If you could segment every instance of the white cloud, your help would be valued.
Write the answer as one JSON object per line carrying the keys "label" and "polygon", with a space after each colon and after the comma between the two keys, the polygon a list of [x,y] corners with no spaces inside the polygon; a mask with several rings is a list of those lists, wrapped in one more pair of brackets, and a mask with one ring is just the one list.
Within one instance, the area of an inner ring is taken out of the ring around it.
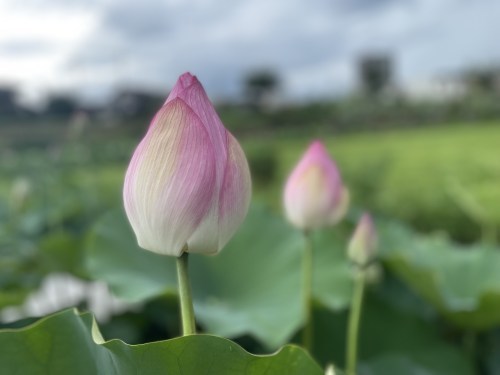
{"label": "white cloud", "polygon": [[462,68],[474,63],[498,61],[500,57],[496,39],[500,29],[497,17],[500,12],[500,3],[489,0],[466,1],[462,0],[341,0],[334,2],[327,0],[284,0],[220,1],[198,0],[147,0],[140,2],[130,0],[52,1],[28,0],[15,4],[0,0],[0,81],[19,82],[24,89],[74,89],[94,95],[128,83],[149,86],[166,92],[181,72],[189,70],[200,76],[211,96],[230,97],[239,94],[242,76],[254,68],[273,67],[283,75],[287,97],[294,98],[329,96],[347,90],[356,83],[355,64],[360,55],[368,51],[386,51],[394,55],[399,79],[404,82]]}
{"label": "white cloud", "polygon": [[51,8],[42,12],[38,7],[32,8],[24,8],[12,3],[1,2],[0,7],[0,67],[0,82],[18,85],[22,91],[29,91],[28,96],[37,100],[45,91],[72,87],[72,82],[61,72],[61,68],[76,46],[84,40],[95,26],[96,15],[90,12],[74,12]]}

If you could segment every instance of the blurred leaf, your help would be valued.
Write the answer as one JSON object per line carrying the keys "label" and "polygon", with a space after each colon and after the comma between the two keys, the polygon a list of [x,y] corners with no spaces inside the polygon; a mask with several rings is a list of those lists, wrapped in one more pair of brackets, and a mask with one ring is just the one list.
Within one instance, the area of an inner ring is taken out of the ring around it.
{"label": "blurred leaf", "polygon": [[55,232],[50,232],[40,240],[41,259],[44,270],[48,273],[51,272],[69,272],[75,275],[81,275],[81,269],[82,258],[81,249],[81,243],[79,239],[67,232],[59,231],[53,231]]}
{"label": "blurred leaf", "polygon": [[487,370],[486,374],[500,374],[500,328],[490,332],[486,335],[486,339],[485,341],[486,345],[481,348],[480,353],[481,359],[483,363],[484,361],[484,366]]}
{"label": "blurred leaf", "polygon": [[300,256],[303,242],[300,235],[281,220],[271,215],[264,209],[255,209],[250,212],[244,225],[220,254],[214,257],[194,256],[190,273],[192,281],[197,315],[208,331],[227,337],[250,333],[271,348],[275,348],[288,341],[294,332],[301,324],[302,314],[300,292]]}
{"label": "blurred leaf", "polygon": [[204,335],[197,335],[133,346],[118,340],[104,341],[95,322],[90,314],[80,314],[73,310],[67,310],[44,319],[24,329],[9,329],[0,331],[0,360],[3,372],[11,374],[104,374],[108,375],[151,374],[167,373],[173,375],[193,375],[214,374],[221,375],[248,374],[246,375],[268,373],[285,375],[322,374],[321,368],[300,348],[293,346],[286,346],[274,355],[266,356],[253,356],[231,341],[219,337]]}
{"label": "blurred leaf", "polygon": [[460,374],[460,372],[457,373],[453,372],[440,372],[434,369],[430,369],[423,365],[418,363],[407,357],[395,355],[384,355],[366,364],[360,366],[360,375],[382,375],[393,374],[416,375],[440,375],[449,374],[451,375]]}
{"label": "blurred leaf", "polygon": [[20,287],[9,291],[0,291],[0,308],[18,305],[22,303],[26,297],[30,293],[30,289]]}
{"label": "blurred leaf", "polygon": [[38,266],[38,261],[36,249],[32,243],[18,238],[0,237],[0,307],[16,305],[21,304],[29,293],[38,286],[43,275]]}
{"label": "blurred leaf", "polygon": [[[190,275],[192,283],[197,319],[208,331],[224,336],[234,337],[249,333],[271,348],[275,348],[287,341],[300,326],[302,321],[301,296],[301,261],[303,242],[301,234],[262,208],[253,207],[242,227],[222,252],[215,257],[192,255],[190,259]],[[176,293],[176,272],[173,258],[158,255],[138,248],[135,238],[122,212],[113,212],[99,221],[90,235],[87,245],[87,267],[91,277],[106,281],[117,296],[133,301],[139,301],[165,293]],[[350,288],[349,270],[342,251],[336,250],[338,241],[329,233],[316,235],[314,293],[317,299],[332,308],[341,308],[346,306],[349,300]]]}
{"label": "blurred leaf", "polygon": [[384,259],[391,269],[413,289],[449,319],[460,327],[475,330],[483,330],[500,324],[500,256],[500,252],[495,248],[476,245],[467,247],[455,245],[443,236],[426,237],[417,235],[398,224],[392,223],[381,227],[381,241]]}
{"label": "blurred leaf", "polygon": [[136,244],[136,240],[122,211],[116,211],[102,217],[92,229],[86,245],[86,267],[91,277],[97,279],[106,281],[114,293],[121,298],[134,302],[140,301],[168,292],[176,292],[176,282],[175,263],[173,258],[162,256],[140,249]]}
{"label": "blurred leaf", "polygon": [[490,220],[485,210],[477,201],[470,191],[465,188],[456,178],[451,178],[451,177],[447,179],[446,188],[447,192],[458,206],[461,208],[464,213],[477,223],[481,224],[489,222]]}
{"label": "blurred leaf", "polygon": [[[371,291],[366,296],[361,323],[361,329],[359,341],[359,356],[361,363],[359,375],[418,374],[441,375],[473,375],[474,371],[470,362],[461,350],[445,340],[440,334],[433,322],[429,322],[412,312],[402,310],[391,301],[386,300],[378,291]],[[345,354],[345,341],[347,322],[347,312],[333,313],[321,306],[316,306],[314,315],[315,339],[313,349],[314,355],[322,365],[332,362],[343,365]]]}
{"label": "blurred leaf", "polygon": [[346,240],[341,236],[336,228],[330,228],[317,232],[314,238],[314,256],[313,293],[315,298],[324,305],[328,307],[332,310],[339,310],[349,306],[351,298],[352,286],[352,271],[351,266],[345,254]]}

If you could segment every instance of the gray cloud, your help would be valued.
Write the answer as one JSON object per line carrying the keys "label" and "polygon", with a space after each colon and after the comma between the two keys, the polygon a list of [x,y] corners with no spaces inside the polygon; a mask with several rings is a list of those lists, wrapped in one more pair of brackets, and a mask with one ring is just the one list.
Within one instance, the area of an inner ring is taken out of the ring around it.
{"label": "gray cloud", "polygon": [[[496,15],[500,14],[500,3],[486,0],[471,2],[463,0],[312,0],[239,1],[229,0],[210,1],[206,0],[145,0],[140,2],[129,0],[93,0],[87,5],[98,17],[97,27],[83,43],[74,46],[73,53],[68,57],[61,73],[70,75],[83,86],[101,85],[108,90],[110,85],[131,84],[154,87],[158,89],[170,87],[180,73],[189,70],[200,77],[211,94],[220,97],[231,97],[239,94],[242,76],[253,69],[263,67],[276,69],[290,85],[284,93],[291,98],[338,91],[355,82],[355,69],[352,65],[366,51],[388,51],[396,60],[400,79],[405,81],[500,58],[496,40],[500,30]],[[83,0],[72,0],[63,6],[79,8]],[[53,7],[62,6],[62,0],[52,0]],[[9,54],[17,52],[4,46]],[[28,0],[35,5],[42,0]]]}
{"label": "gray cloud", "polygon": [[49,53],[56,48],[53,44],[43,41],[27,39],[17,39],[6,42],[0,43],[0,54],[3,54],[13,56],[25,56],[43,54]]}
{"label": "gray cloud", "polygon": [[170,29],[170,20],[173,14],[165,2],[152,2],[145,6],[142,2],[134,1],[120,1],[112,4],[104,10],[101,27],[102,31],[116,33],[125,38],[134,40],[144,41],[148,38],[160,35],[165,36]]}

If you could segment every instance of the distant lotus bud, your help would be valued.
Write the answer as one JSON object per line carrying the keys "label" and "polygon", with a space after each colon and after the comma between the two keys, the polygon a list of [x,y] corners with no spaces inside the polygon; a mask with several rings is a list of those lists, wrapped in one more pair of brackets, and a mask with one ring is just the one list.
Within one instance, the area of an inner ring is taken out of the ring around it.
{"label": "distant lotus bud", "polygon": [[225,129],[199,81],[188,72],[181,76],[164,104],[153,119],[148,131],[133,154],[126,174],[123,193],[125,209],[140,246],[145,249],[165,255],[180,256],[185,246],[193,253],[215,254],[226,244],[241,224],[248,210],[251,194],[251,180],[246,158],[236,139]]}
{"label": "distant lotus bud", "polygon": [[11,201],[13,206],[16,211],[22,210],[24,207],[32,191],[32,185],[29,179],[25,177],[19,177],[13,181],[11,192]]}
{"label": "distant lotus bud", "polygon": [[360,220],[350,241],[348,248],[348,255],[352,262],[361,267],[365,267],[374,259],[377,245],[377,237],[372,219],[368,213],[364,213]]}
{"label": "distant lotus bud", "polygon": [[336,224],[346,213],[349,202],[349,192],[343,185],[340,174],[334,162],[321,142],[315,141],[310,146],[289,177],[285,187],[284,198],[284,205],[287,218],[294,226],[304,230],[313,229]]}

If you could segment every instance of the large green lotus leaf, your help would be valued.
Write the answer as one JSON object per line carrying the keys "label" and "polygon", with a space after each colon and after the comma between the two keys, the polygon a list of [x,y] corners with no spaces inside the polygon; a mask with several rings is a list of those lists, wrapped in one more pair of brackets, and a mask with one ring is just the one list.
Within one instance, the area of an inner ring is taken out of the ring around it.
{"label": "large green lotus leaf", "polygon": [[162,256],[140,249],[136,244],[136,240],[122,211],[113,211],[101,218],[91,230],[86,246],[86,268],[91,277],[107,282],[114,294],[128,301],[137,302],[168,292],[176,292],[176,280],[175,259],[170,257]]}
{"label": "large green lotus leaf", "polygon": [[201,255],[192,257],[191,275],[197,316],[209,331],[224,336],[233,337],[240,334],[249,332],[269,347],[275,348],[288,341],[302,321],[300,277],[300,257],[302,246],[301,236],[279,219],[269,215],[267,211],[262,209],[256,209],[251,211],[244,225],[233,239],[219,255],[210,257]]}
{"label": "large green lotus leaf", "polygon": [[60,374],[85,375],[92,374],[101,375],[156,374],[183,375],[253,375],[269,374],[284,375],[323,374],[322,370],[305,351],[298,347],[289,345],[271,356],[254,356],[245,351],[238,345],[224,338],[206,335],[197,335],[138,345],[129,345],[119,340],[104,341],[91,315],[87,313],[80,314],[73,310],[67,310],[41,320],[34,324],[25,328],[0,330],[0,360],[3,374],[28,374],[33,375]]}
{"label": "large green lotus leaf", "polygon": [[[274,216],[261,207],[253,207],[242,227],[221,253],[213,257],[194,254],[190,256],[190,270],[197,320],[206,330],[223,336],[232,337],[249,333],[272,349],[284,344],[302,324],[301,293],[301,261],[303,253],[304,241],[301,234],[288,225],[279,217]],[[137,247],[135,238],[123,213],[117,211],[104,217],[97,223],[90,236],[87,245],[87,269],[92,278],[106,281],[116,295],[131,301],[140,301],[159,295],[176,291],[175,258],[157,255]],[[315,236],[315,259],[314,296],[331,308],[342,308],[348,304],[350,291],[350,282],[347,265],[342,251],[337,250],[339,241],[329,232]]]}
{"label": "large green lotus leaf", "polygon": [[434,306],[451,321],[463,328],[477,330],[483,330],[500,324],[500,252],[496,248],[478,245],[468,246],[460,246],[452,243],[446,236],[426,236],[418,235],[399,225],[392,223],[380,227],[382,250],[382,257],[392,270],[414,290]]}

